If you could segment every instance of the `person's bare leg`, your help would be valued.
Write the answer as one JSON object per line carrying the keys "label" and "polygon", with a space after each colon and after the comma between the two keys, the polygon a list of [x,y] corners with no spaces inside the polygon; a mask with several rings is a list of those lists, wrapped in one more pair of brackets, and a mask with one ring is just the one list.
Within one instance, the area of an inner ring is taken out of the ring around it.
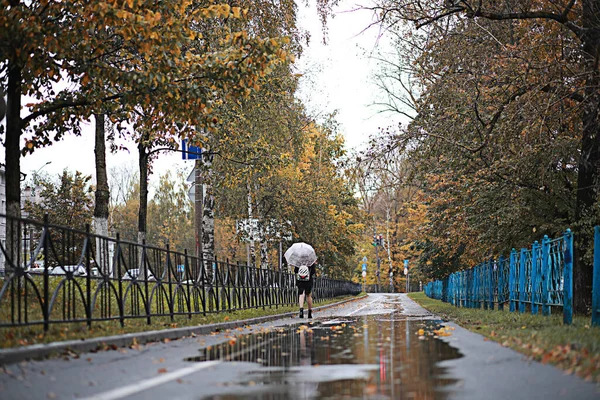
{"label": "person's bare leg", "polygon": [[303,293],[299,295],[299,302],[300,314],[300,318],[302,318],[304,317],[303,310],[304,301],[305,297],[305,293],[303,291]]}
{"label": "person's bare leg", "polygon": [[307,295],[308,313],[308,318],[312,318],[312,293]]}

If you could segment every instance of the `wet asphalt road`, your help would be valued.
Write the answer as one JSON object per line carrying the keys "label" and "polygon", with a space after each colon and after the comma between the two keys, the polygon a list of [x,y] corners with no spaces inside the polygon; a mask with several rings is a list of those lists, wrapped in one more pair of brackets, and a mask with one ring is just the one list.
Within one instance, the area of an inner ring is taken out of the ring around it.
{"label": "wet asphalt road", "polygon": [[529,361],[519,354],[449,323],[442,322],[402,294],[371,294],[366,298],[319,311],[313,320],[291,318],[205,335],[117,350],[83,354],[51,360],[23,362],[6,366],[0,374],[0,399],[277,399],[596,399],[600,399],[600,387],[564,373],[553,367]]}

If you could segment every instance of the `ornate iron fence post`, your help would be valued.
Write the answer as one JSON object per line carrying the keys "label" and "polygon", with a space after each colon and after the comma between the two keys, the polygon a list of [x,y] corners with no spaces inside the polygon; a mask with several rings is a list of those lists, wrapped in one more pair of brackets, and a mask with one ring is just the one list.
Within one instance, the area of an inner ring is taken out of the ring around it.
{"label": "ornate iron fence post", "polygon": [[516,299],[516,289],[517,284],[516,277],[517,279],[516,258],[517,256],[516,249],[513,248],[510,255],[509,284],[509,291],[510,311],[515,313],[517,304]]}
{"label": "ornate iron fence post", "polygon": [[49,329],[49,304],[50,300],[49,295],[49,272],[48,257],[49,253],[48,250],[50,242],[49,231],[49,218],[47,212],[44,216],[42,235],[44,259],[43,289],[44,292],[43,297],[43,310],[44,330],[46,333]]}
{"label": "ornate iron fence post", "polygon": [[469,302],[469,308],[475,308],[475,284],[474,273],[474,269],[470,269],[468,275],[467,298],[468,296]]}
{"label": "ornate iron fence post", "polygon": [[485,263],[480,263],[476,268],[475,272],[476,276],[477,288],[476,292],[477,298],[477,309],[481,309],[483,304],[485,306],[485,293],[484,274],[483,272],[485,267]]}
{"label": "ornate iron fence post", "polygon": [[494,295],[493,286],[494,288],[493,281],[494,265],[494,260],[490,259],[488,263],[488,295],[489,307],[492,311],[494,308]]}
{"label": "ornate iron fence post", "polygon": [[[171,322],[174,322],[174,318],[175,308],[173,286],[172,277],[178,273],[176,265],[175,270],[173,270],[173,265],[171,257],[170,243],[166,243],[166,275],[168,290],[168,298],[167,302],[169,306],[169,314]],[[177,282],[182,279],[176,279]]]}
{"label": "ornate iron fence post", "polygon": [[456,273],[456,287],[457,307],[462,307],[462,277],[463,271],[460,271]]}
{"label": "ornate iron fence post", "polygon": [[453,305],[457,306],[458,304],[458,280],[459,274],[454,272],[451,276],[452,284],[452,299]]}
{"label": "ornate iron fence post", "polygon": [[600,226],[595,226],[594,231],[594,256],[593,275],[592,298],[592,326],[600,326]]}
{"label": "ornate iron fence post", "polygon": [[462,307],[468,308],[466,291],[467,285],[467,271],[462,270],[461,275],[461,301]]}
{"label": "ornate iron fence post", "polygon": [[185,285],[181,290],[186,293],[186,305],[188,312],[188,319],[192,319],[192,305],[190,287],[195,284],[195,280],[191,273],[191,269],[189,257],[187,249],[184,249],[184,271]]}
{"label": "ornate iron fence post", "polygon": [[85,309],[88,328],[91,328],[92,322],[92,314],[93,310],[92,307],[91,284],[92,280],[91,277],[92,273],[90,263],[90,246],[92,242],[91,240],[90,225],[86,223],[86,230],[85,241],[84,248],[85,246],[86,278],[86,305]]}
{"label": "ornate iron fence post", "polygon": [[482,309],[482,305],[484,310],[488,310],[487,285],[487,261],[483,261],[478,267],[479,285],[479,292],[480,304],[478,308]]}
{"label": "ornate iron fence post", "polygon": [[573,298],[573,281],[572,277],[573,271],[573,235],[571,230],[568,228],[564,235],[564,255],[563,286],[564,299],[563,304],[563,323],[568,325],[572,324],[573,310],[572,306]]}
{"label": "ornate iron fence post", "polygon": [[531,273],[531,314],[538,314],[537,294],[538,282],[539,279],[537,267],[538,261],[539,245],[538,241],[535,241],[532,246],[532,250]]}
{"label": "ornate iron fence post", "polygon": [[519,285],[518,289],[519,295],[519,304],[518,309],[520,313],[525,313],[525,302],[526,290],[525,286],[526,280],[526,255],[527,249],[522,248],[520,252],[519,269]]}
{"label": "ornate iron fence post", "polygon": [[542,265],[541,269],[542,289],[542,297],[541,301],[542,305],[542,315],[546,316],[550,315],[550,308],[548,304],[548,296],[550,280],[549,260],[550,252],[550,240],[546,234],[542,240]]}
{"label": "ornate iron fence post", "polygon": [[119,311],[120,317],[119,319],[121,327],[125,327],[124,326],[125,317],[124,319],[125,307],[123,293],[123,287],[121,265],[121,260],[122,244],[120,240],[120,235],[118,232],[116,235],[116,244],[114,253],[113,266],[113,272],[116,267],[117,272],[118,284]]}
{"label": "ornate iron fence post", "polygon": [[504,300],[505,302],[504,293],[505,295],[504,288],[505,277],[504,274],[504,269],[505,261],[504,256],[501,255],[498,260],[496,265],[498,266],[497,273],[497,300],[498,306],[497,304],[497,309],[503,311],[504,309]]}

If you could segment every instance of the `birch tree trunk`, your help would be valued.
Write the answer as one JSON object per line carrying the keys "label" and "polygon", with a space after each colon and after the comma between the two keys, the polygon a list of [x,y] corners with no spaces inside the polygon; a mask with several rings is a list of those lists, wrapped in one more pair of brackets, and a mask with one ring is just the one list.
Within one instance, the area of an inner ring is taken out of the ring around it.
{"label": "birch tree trunk", "polygon": [[[105,133],[105,114],[95,114],[95,147],[94,151],[95,155],[96,182],[95,201],[93,225],[94,232],[98,235],[108,237],[109,197],[109,188],[107,175]],[[96,239],[95,257],[99,270],[105,275],[112,276],[110,261],[108,257],[108,249],[103,246],[104,242],[100,239]]]}
{"label": "birch tree trunk", "polygon": [[195,159],[194,179],[195,181],[194,194],[195,198],[194,211],[195,218],[194,219],[195,230],[196,256],[200,259],[202,256],[202,229],[203,207],[203,195],[202,172],[202,159]]}
{"label": "birch tree trunk", "polygon": [[202,156],[203,163],[202,168],[204,188],[204,192],[202,222],[202,258],[210,281],[212,281],[213,271],[213,267],[215,259],[215,233],[214,206],[215,202],[213,184],[213,173],[212,164],[214,155],[209,152],[205,152]]}
{"label": "birch tree trunk", "polygon": [[261,244],[260,251],[260,267],[266,269],[270,268],[270,263],[268,251],[268,244],[266,236],[262,235],[264,236],[261,239],[260,246]]}
{"label": "birch tree trunk", "polygon": [[[248,216],[249,224],[251,227],[251,222],[253,218],[253,212],[252,193],[250,184],[248,182],[247,187],[247,196]],[[256,266],[256,253],[255,246],[252,234],[248,245],[249,257],[249,262],[250,266]]]}

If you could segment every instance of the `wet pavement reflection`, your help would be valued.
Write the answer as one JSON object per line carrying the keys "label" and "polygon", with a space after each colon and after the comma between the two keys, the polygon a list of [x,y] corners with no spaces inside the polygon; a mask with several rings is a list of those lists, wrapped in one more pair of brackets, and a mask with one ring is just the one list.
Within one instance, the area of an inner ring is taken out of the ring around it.
{"label": "wet pavement reflection", "polygon": [[228,342],[201,349],[198,356],[186,360],[193,361],[219,360],[258,364],[235,382],[231,382],[231,394],[208,397],[218,399],[442,399],[448,397],[444,387],[456,382],[447,378],[444,370],[435,364],[440,361],[461,357],[459,352],[438,338],[452,334],[440,321],[428,320],[410,320],[398,313],[392,314],[317,320],[303,324],[263,331],[249,335],[231,336]]}

